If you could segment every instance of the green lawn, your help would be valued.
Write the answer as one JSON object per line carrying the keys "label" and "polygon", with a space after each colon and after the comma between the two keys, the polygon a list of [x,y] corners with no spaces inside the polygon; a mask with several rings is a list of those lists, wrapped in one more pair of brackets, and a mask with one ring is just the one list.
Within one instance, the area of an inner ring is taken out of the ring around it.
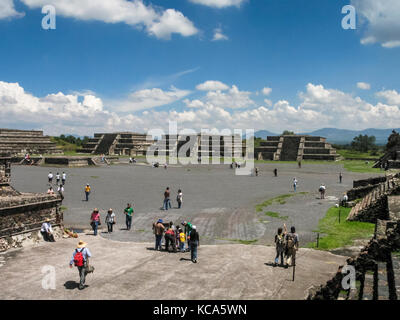
{"label": "green lawn", "polygon": [[338,154],[345,158],[351,158],[355,159],[370,158],[379,159],[383,154],[382,152],[378,152],[375,154],[372,152],[368,152],[362,153],[364,152],[358,152],[353,150],[343,149],[337,149],[336,152]]}
{"label": "green lawn", "polygon": [[369,161],[367,164],[366,161],[360,160],[344,160],[339,162],[343,164],[344,169],[348,171],[362,173],[382,173],[383,171],[379,168],[372,168],[373,164],[374,166],[374,161]]}
{"label": "green lawn", "polygon": [[297,192],[299,193],[285,194],[281,195],[265,201],[262,203],[255,206],[256,212],[261,212],[267,207],[277,202],[281,204],[285,204],[286,203],[285,199],[298,195],[304,195],[308,193],[309,192]]}
{"label": "green lawn", "polygon": [[[372,237],[376,226],[372,223],[358,222],[353,222],[345,221],[352,208],[339,207],[341,208],[332,207],[327,212],[326,216],[320,220],[317,230],[313,230],[320,233],[319,246],[319,250],[329,250],[338,248],[352,244],[354,240],[361,239],[368,239]],[[316,248],[316,242],[312,242],[306,247],[312,248]],[[341,215],[341,223],[339,224],[338,218],[340,209]]]}

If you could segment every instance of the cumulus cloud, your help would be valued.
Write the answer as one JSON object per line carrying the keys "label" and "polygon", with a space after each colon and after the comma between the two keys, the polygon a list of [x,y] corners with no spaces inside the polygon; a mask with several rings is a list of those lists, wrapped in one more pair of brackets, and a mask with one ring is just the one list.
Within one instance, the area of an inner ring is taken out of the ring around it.
{"label": "cumulus cloud", "polygon": [[215,29],[214,30],[214,35],[212,40],[215,41],[219,41],[228,40],[229,38],[224,34],[223,33],[222,28],[217,28]]}
{"label": "cumulus cloud", "polygon": [[207,6],[217,8],[224,8],[233,6],[240,7],[240,5],[246,1],[247,0],[188,0],[193,3]]}
{"label": "cumulus cloud", "polygon": [[360,42],[365,45],[379,43],[386,48],[400,47],[400,1],[396,0],[351,0],[351,4],[356,8],[358,16],[361,22],[361,25],[365,26],[365,33]]}
{"label": "cumulus cloud", "polygon": [[24,13],[20,13],[16,11],[14,5],[13,0],[1,0],[0,5],[0,19],[20,17],[24,16]]}
{"label": "cumulus cloud", "polygon": [[262,91],[263,95],[267,96],[272,92],[272,88],[264,87]]}
{"label": "cumulus cloud", "polygon": [[185,37],[195,35],[198,31],[194,24],[180,12],[173,9],[162,10],[151,5],[147,5],[141,0],[134,0],[130,1],[124,0],[115,0],[111,1],[95,0],[20,0],[27,6],[32,9],[42,8],[45,5],[52,5],[56,8],[57,14],[66,17],[73,18],[85,21],[93,20],[102,21],[106,23],[124,23],[145,30],[148,34],[153,35],[158,38],[169,39],[174,32]]}
{"label": "cumulus cloud", "polygon": [[[307,85],[305,91],[299,94],[300,104],[294,105],[283,98],[273,104],[270,100],[265,101],[265,105],[242,109],[232,109],[225,98],[208,100],[208,93],[222,93],[229,95],[232,91],[241,92],[234,86],[225,92],[217,91],[206,92],[202,100],[183,100],[183,109],[178,111],[173,107],[163,110],[153,108],[129,113],[117,113],[114,103],[106,103],[94,94],[65,94],[61,92],[39,97],[27,92],[17,83],[0,82],[0,127],[11,127],[43,129],[46,134],[55,135],[63,133],[90,135],[96,132],[130,131],[147,132],[158,127],[166,132],[168,128],[168,121],[177,121],[179,129],[190,128],[197,131],[203,129],[240,129],[269,130],[273,132],[280,132],[285,129],[301,132],[307,132],[324,127],[363,129],[371,127],[382,128],[396,128],[400,122],[400,94],[395,90],[385,90],[377,93],[378,103],[372,104],[348,93],[311,83]],[[141,97],[145,100],[153,95],[167,97],[162,103],[169,101],[168,94],[180,90],[174,89],[165,92],[159,89],[133,93],[136,98]]]}
{"label": "cumulus cloud", "polygon": [[229,86],[219,81],[210,80],[196,86],[196,89],[202,91],[210,91],[225,90],[229,89]]}
{"label": "cumulus cloud", "polygon": [[147,89],[136,91],[130,94],[126,99],[113,103],[115,107],[115,110],[123,112],[130,112],[157,107],[170,104],[179,100],[190,94],[191,92],[187,90],[180,90],[174,87],[172,87],[170,91],[165,91],[159,88]]}
{"label": "cumulus cloud", "polygon": [[221,90],[213,91],[209,91],[206,96],[206,99],[210,104],[218,106],[222,108],[245,108],[254,105],[255,103],[249,96],[253,93],[246,91],[240,91],[237,86],[233,85],[227,92],[222,92]]}
{"label": "cumulus cloud", "polygon": [[371,85],[368,83],[362,82],[358,82],[357,85],[358,88],[362,90],[369,90],[371,89]]}

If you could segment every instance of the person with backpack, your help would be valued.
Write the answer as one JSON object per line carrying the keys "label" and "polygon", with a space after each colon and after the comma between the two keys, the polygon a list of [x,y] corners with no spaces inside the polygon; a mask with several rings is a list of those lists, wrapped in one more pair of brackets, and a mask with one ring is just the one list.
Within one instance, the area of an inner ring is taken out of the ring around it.
{"label": "person with backpack", "polygon": [[285,243],[286,229],[286,225],[284,225],[284,232],[282,228],[278,228],[277,233],[274,240],[276,247],[276,256],[274,262],[274,266],[277,266],[279,261],[279,256],[281,260],[281,264],[279,265],[283,266],[284,264]]}
{"label": "person with backpack", "polygon": [[290,265],[294,266],[295,262],[296,253],[299,247],[299,238],[294,226],[292,226],[290,231],[286,236],[286,264],[286,268]]}
{"label": "person with backpack", "polygon": [[172,245],[174,253],[175,252],[177,252],[176,243],[176,239],[175,232],[173,228],[173,224],[171,221],[170,224],[166,232],[165,233],[165,250],[169,252],[169,248],[170,244]]}
{"label": "person with backpack", "polygon": [[197,253],[199,245],[199,235],[196,229],[197,229],[196,226],[192,226],[192,229],[190,233],[190,246],[191,256],[191,260],[193,263],[197,263]]}
{"label": "person with backpack", "polygon": [[325,199],[325,194],[326,188],[324,184],[321,184],[320,188],[319,186],[320,197],[321,199]]}
{"label": "person with backpack", "polygon": [[178,209],[180,209],[182,205],[183,201],[183,194],[180,188],[178,191],[177,197]]}
{"label": "person with backpack", "polygon": [[81,290],[85,288],[85,282],[86,276],[89,270],[89,257],[91,257],[92,256],[90,250],[86,247],[87,245],[88,244],[81,240],[78,244],[77,247],[74,252],[70,261],[70,268],[72,268],[74,264],[77,268],[78,268],[80,280],[79,285],[79,290]]}
{"label": "person with backpack", "polygon": [[113,231],[113,225],[116,223],[115,218],[115,213],[113,213],[113,209],[110,208],[108,211],[107,215],[105,219],[105,223],[107,224],[108,229],[108,233],[112,233]]}
{"label": "person with backpack", "polygon": [[97,236],[98,227],[101,223],[100,221],[100,217],[99,210],[96,208],[95,208],[92,213],[91,216],[91,223],[90,223],[94,232],[94,236]]}
{"label": "person with backpack", "polygon": [[155,250],[157,250],[161,251],[162,246],[161,248],[162,239],[164,232],[165,228],[163,224],[163,220],[159,218],[157,222],[153,224],[153,231],[155,235]]}

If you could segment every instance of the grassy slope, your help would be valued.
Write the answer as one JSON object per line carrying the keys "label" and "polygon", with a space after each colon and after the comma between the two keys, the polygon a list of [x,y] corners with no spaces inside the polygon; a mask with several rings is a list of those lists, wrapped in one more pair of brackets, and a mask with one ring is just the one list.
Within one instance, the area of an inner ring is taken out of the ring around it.
{"label": "grassy slope", "polygon": [[[319,249],[322,250],[328,250],[338,248],[352,244],[354,240],[361,239],[368,239],[373,236],[375,225],[371,223],[357,222],[353,222],[345,221],[352,208],[347,208],[339,207],[341,208],[332,207],[327,212],[326,216],[320,220],[318,228],[315,232],[320,232]],[[316,242],[308,243],[308,247],[312,248],[316,248]],[[338,218],[339,210],[341,210],[341,223],[339,224]]]}

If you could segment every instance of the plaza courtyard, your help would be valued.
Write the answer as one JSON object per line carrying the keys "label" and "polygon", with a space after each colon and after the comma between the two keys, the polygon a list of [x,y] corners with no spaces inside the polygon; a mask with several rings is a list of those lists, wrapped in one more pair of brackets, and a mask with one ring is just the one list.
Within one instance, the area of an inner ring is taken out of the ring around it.
{"label": "plaza courtyard", "polygon": [[[84,231],[90,229],[89,222],[91,211],[96,207],[100,209],[103,230],[100,235],[111,240],[122,241],[147,242],[153,241],[152,225],[158,218],[179,223],[184,220],[190,221],[197,226],[203,244],[217,244],[250,241],[254,244],[272,244],[274,233],[284,222],[288,227],[295,225],[303,246],[316,238],[315,230],[319,221],[330,207],[336,204],[345,191],[351,189],[353,180],[378,175],[373,174],[346,172],[339,163],[329,162],[325,164],[304,163],[300,169],[296,163],[259,163],[260,175],[256,177],[235,175],[235,170],[230,169],[228,165],[211,165],[169,166],[167,170],[163,168],[154,168],[143,163],[129,165],[126,158],[124,164],[96,167],[69,168],[13,166],[12,185],[22,192],[46,192],[48,188],[47,177],[48,172],[66,172],[65,198],[63,202],[65,226]],[[117,223],[114,234],[107,234],[104,219],[108,208],[113,208],[116,215]],[[132,230],[125,230],[125,216],[122,212],[128,202],[132,203],[135,211]],[[163,193],[166,187],[171,187],[172,210],[162,211]],[[265,201],[285,194],[283,199],[257,212],[255,207]],[[326,199],[319,199],[318,187],[322,182],[327,186]],[[179,210],[175,200],[178,189],[183,191],[183,207]],[[88,183],[92,186],[92,191],[88,202],[84,201],[84,186]],[[295,176],[298,181],[297,193],[293,192],[292,181]],[[265,212],[277,212],[281,216],[277,218],[266,215]],[[343,172],[343,182],[339,184],[339,172]],[[274,167],[278,169],[278,177],[273,176]]]}

